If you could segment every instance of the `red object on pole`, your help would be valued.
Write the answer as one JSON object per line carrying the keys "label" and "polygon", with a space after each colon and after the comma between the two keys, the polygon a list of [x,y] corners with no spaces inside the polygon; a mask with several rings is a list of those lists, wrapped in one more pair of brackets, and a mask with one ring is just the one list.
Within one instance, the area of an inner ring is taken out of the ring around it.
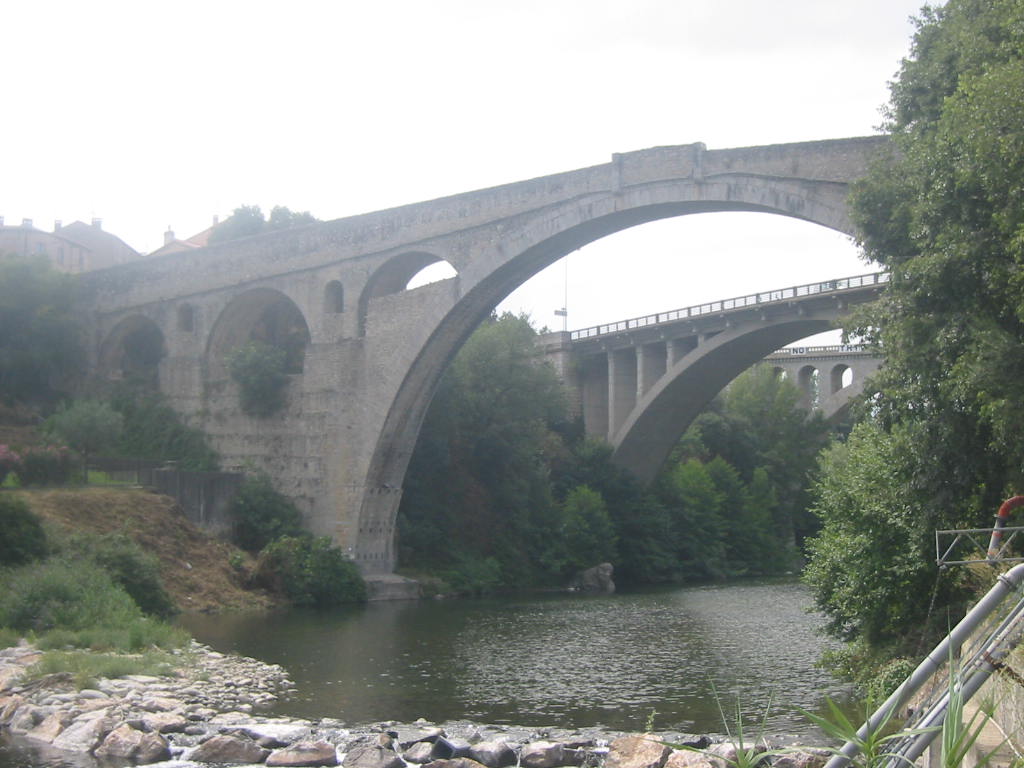
{"label": "red object on pole", "polygon": [[1010,513],[1014,509],[1024,504],[1024,495],[1017,495],[1005,501],[1000,507],[997,513],[996,519],[987,553],[987,558],[989,562],[995,561],[999,549],[999,545],[1002,538],[1002,530],[1005,526]]}

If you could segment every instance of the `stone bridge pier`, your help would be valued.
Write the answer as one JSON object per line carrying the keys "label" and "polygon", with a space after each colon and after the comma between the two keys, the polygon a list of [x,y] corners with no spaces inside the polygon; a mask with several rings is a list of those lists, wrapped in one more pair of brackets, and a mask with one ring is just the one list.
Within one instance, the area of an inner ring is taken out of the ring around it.
{"label": "stone bridge pier", "polygon": [[[190,423],[208,432],[227,467],[267,471],[276,487],[297,503],[311,532],[332,537],[369,574],[389,574],[395,566],[394,532],[404,476],[423,418],[444,369],[474,329],[516,287],[563,256],[609,234],[656,219],[718,211],[746,211],[785,215],[848,233],[846,189],[889,144],[883,136],[709,151],[702,143],[616,154],[609,163],[473,192],[138,261],[83,275],[82,325],[90,336],[93,379],[101,385],[129,378],[160,391]],[[226,363],[233,350],[254,339],[286,350],[290,378],[284,410],[259,419],[243,413]],[[623,421],[624,404],[609,405],[610,426],[632,436],[616,450],[624,465],[645,475],[655,472],[661,444],[677,438],[678,421],[658,422],[657,408],[633,409]],[[790,341],[789,333],[828,321],[812,314],[792,321],[785,332],[763,332],[729,348],[755,360]],[[411,290],[409,280],[427,265],[447,261],[456,276]],[[644,387],[661,365],[652,358],[638,369]],[[627,369],[614,364],[615,386],[630,387]],[[657,387],[676,388],[663,376],[644,396],[660,402]],[[722,345],[727,333],[703,346],[707,353]]]}

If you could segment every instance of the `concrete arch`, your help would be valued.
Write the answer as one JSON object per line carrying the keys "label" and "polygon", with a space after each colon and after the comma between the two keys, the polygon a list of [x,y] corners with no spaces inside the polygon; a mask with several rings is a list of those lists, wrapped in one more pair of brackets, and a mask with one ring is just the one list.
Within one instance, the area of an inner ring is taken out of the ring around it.
{"label": "concrete arch", "polygon": [[832,367],[829,373],[829,389],[828,394],[832,395],[837,393],[849,385],[843,382],[847,372],[850,372],[850,386],[853,382],[853,369],[848,365],[843,362]]}
{"label": "concrete arch", "polygon": [[110,381],[131,380],[153,389],[159,389],[159,363],[167,354],[164,334],[156,322],[144,315],[136,314],[125,318],[118,322],[100,345],[98,365],[102,377]]}
{"label": "concrete arch", "polygon": [[[714,177],[674,179],[621,188],[616,194],[586,195],[521,218],[503,232],[500,242],[477,254],[462,254],[452,259],[461,279],[462,296],[442,317],[410,366],[393,399],[367,473],[368,487],[400,487],[416,437],[440,375],[470,334],[503,298],[544,268],[581,247],[613,233],[652,221],[691,214],[732,211],[760,212],[797,218],[849,234],[852,230],[845,206],[846,184],[734,173]],[[400,280],[391,277],[397,266],[377,271],[378,288],[369,284],[361,299],[361,317],[370,298],[382,295],[383,285],[395,289]],[[760,356],[817,330],[784,339]],[[366,508],[360,517],[379,518],[379,513]],[[367,503],[376,507],[376,497],[367,495]],[[422,268],[427,262],[410,260]]]}
{"label": "concrete arch", "polygon": [[824,318],[789,318],[775,324],[757,327],[745,326],[730,328],[716,335],[674,363],[644,397],[640,399],[613,439],[613,457],[616,463],[632,472],[643,482],[651,481],[687,427],[728,382],[775,350],[798,339],[829,329],[831,322]]}
{"label": "concrete arch", "polygon": [[364,335],[366,331],[366,320],[371,302],[376,299],[404,291],[412,278],[425,268],[445,259],[425,251],[409,251],[397,255],[389,259],[371,275],[359,298],[358,330],[360,335]]}
{"label": "concrete arch", "polygon": [[284,349],[287,356],[287,371],[294,374],[303,373],[305,350],[310,341],[309,325],[298,305],[282,292],[268,288],[256,288],[235,296],[223,309],[215,322],[207,344],[206,355],[208,378],[213,381],[227,378],[225,358],[234,349],[250,341],[261,341]]}

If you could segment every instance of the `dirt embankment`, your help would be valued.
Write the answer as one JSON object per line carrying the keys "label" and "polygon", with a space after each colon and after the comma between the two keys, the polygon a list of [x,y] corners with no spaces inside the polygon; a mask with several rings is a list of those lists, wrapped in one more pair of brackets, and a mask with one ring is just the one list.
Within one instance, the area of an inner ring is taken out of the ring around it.
{"label": "dirt embankment", "polygon": [[233,546],[200,530],[187,520],[173,499],[140,489],[83,488],[77,489],[4,491],[21,495],[44,521],[70,531],[96,534],[123,533],[158,558],[165,587],[180,610],[187,612],[260,609],[273,606],[273,599],[264,592],[243,589],[244,579],[231,564],[233,559],[251,567],[252,559]]}

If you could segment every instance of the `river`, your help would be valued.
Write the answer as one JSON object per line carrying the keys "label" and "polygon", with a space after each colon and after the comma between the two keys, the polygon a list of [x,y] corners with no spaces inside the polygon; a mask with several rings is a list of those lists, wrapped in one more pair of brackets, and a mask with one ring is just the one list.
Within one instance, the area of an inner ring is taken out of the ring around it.
{"label": "river", "polygon": [[296,683],[298,693],[276,705],[276,713],[305,717],[332,716],[355,726],[384,720],[413,721],[421,716],[433,722],[468,720],[480,723],[625,731],[642,730],[650,717],[658,732],[723,733],[721,705],[731,728],[739,705],[747,730],[764,728],[770,739],[818,739],[798,709],[822,710],[825,695],[845,699],[848,690],[815,665],[826,643],[817,632],[821,618],[809,612],[810,596],[796,580],[747,581],[596,596],[561,593],[489,599],[375,603],[328,613],[298,610],[255,615],[185,616],[181,622],[200,640],[222,651],[233,651],[285,666]]}

